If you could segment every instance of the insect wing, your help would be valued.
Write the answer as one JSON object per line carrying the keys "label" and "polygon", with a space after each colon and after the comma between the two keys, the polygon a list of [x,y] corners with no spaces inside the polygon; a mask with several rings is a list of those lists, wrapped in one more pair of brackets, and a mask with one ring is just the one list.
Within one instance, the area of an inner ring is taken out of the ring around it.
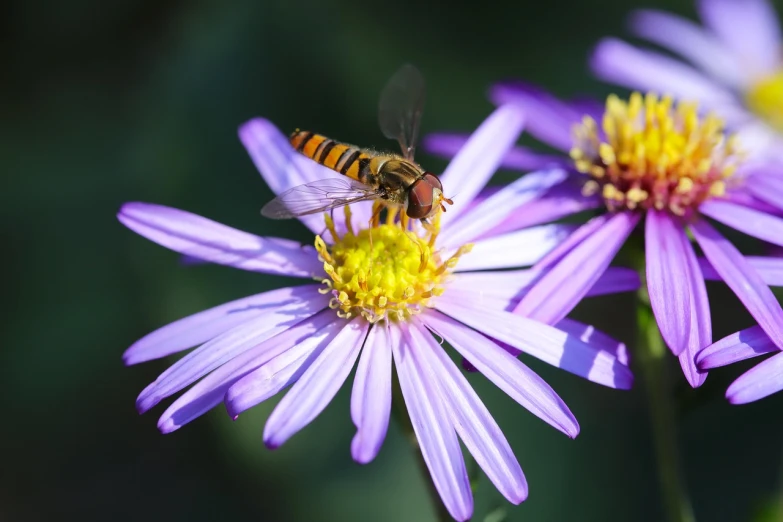
{"label": "insect wing", "polygon": [[379,105],[379,123],[382,131],[386,137],[398,141],[405,159],[412,160],[414,155],[422,112],[424,107],[426,90],[423,75],[413,66],[407,63],[395,73],[386,85],[381,94]]}
{"label": "insect wing", "polygon": [[262,216],[273,219],[285,219],[328,211],[332,209],[358,202],[375,199],[379,197],[378,193],[370,187],[349,178],[329,178],[294,187],[284,192],[264,206],[261,211]]}

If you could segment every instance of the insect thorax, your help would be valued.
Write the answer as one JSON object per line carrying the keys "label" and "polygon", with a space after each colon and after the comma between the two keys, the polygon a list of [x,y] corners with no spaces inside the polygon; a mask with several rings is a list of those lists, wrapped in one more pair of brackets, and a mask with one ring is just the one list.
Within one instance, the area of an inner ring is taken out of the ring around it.
{"label": "insect thorax", "polygon": [[411,185],[423,175],[423,171],[416,164],[401,158],[394,156],[376,156],[371,162],[371,170],[376,179],[374,180],[378,185],[384,189],[387,201],[402,205],[406,202],[407,196],[406,191]]}

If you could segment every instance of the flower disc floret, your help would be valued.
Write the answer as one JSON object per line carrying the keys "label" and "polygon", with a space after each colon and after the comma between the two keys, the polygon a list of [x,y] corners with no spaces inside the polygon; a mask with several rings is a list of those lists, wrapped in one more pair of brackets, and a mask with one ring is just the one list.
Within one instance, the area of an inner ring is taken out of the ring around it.
{"label": "flower disc floret", "polygon": [[612,94],[608,97],[600,130],[595,120],[588,115],[574,129],[575,144],[570,153],[577,170],[590,176],[583,190],[587,194],[600,193],[610,210],[667,209],[676,215],[684,215],[710,197],[724,195],[727,179],[733,175],[739,161],[735,137],[725,135],[723,121],[712,114],[700,117],[695,103],[674,103],[670,97],[648,93],[645,97],[636,91],[627,102]]}
{"label": "flower disc floret", "polygon": [[[431,298],[443,294],[445,281],[461,255],[470,251],[472,243],[461,247],[450,257],[442,259],[439,251],[434,247],[439,227],[436,220],[422,236],[396,223],[389,222],[363,229],[355,233],[350,225],[345,235],[339,236],[330,217],[326,216],[326,225],[336,242],[328,247],[320,236],[316,236],[315,245],[328,277],[322,280],[326,287],[324,291],[334,294],[329,306],[337,310],[339,315],[347,318],[361,315],[371,322],[376,322],[384,319],[403,320],[427,307]],[[350,213],[345,220],[350,224]]]}

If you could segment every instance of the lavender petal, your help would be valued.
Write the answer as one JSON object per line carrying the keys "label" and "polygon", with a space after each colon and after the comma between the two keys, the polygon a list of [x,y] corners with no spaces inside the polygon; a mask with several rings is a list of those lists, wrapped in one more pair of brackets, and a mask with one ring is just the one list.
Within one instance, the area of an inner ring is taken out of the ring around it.
{"label": "lavender petal", "polygon": [[514,400],[535,415],[571,438],[575,438],[579,432],[578,422],[565,403],[545,381],[520,361],[486,337],[443,314],[431,309],[423,317],[423,322],[431,329],[446,340],[479,371]]}
{"label": "lavender petal", "polygon": [[174,251],[210,262],[263,273],[309,278],[323,271],[314,248],[303,246],[299,243],[278,238],[264,238],[240,231],[191,213],[165,206],[134,202],[124,204],[117,216],[124,225],[148,239]]}
{"label": "lavender petal", "polygon": [[519,504],[527,497],[528,486],[521,468],[506,438],[486,407],[466,379],[443,349],[421,323],[416,319],[410,329],[411,338],[418,348],[437,385],[457,433],[480,467],[502,495],[513,504]]}
{"label": "lavender petal", "polygon": [[391,336],[387,323],[378,323],[370,329],[355,375],[351,400],[351,416],[357,432],[352,441],[351,450],[353,458],[358,462],[364,464],[373,460],[380,449],[387,431],[390,416],[392,396],[392,357]]}
{"label": "lavender petal", "polygon": [[719,234],[706,220],[700,219],[691,224],[690,229],[705,255],[717,272],[745,306],[761,327],[777,345],[783,347],[783,310],[774,295],[758,274],[734,246]]}
{"label": "lavender petal", "polygon": [[536,199],[552,187],[566,179],[567,173],[561,169],[556,169],[532,173],[521,177],[494,194],[454,221],[439,234],[439,242],[444,247],[457,247],[462,244],[474,241],[504,221],[508,215],[527,203]]}
{"label": "lavender petal", "polygon": [[471,296],[455,292],[446,292],[436,301],[436,309],[490,337],[550,364],[592,381],[612,388],[627,389],[631,387],[633,379],[631,371],[614,356],[556,328],[532,319],[500,310],[477,308],[466,298]]}
{"label": "lavender petal", "polygon": [[238,355],[311,317],[328,306],[329,296],[321,295],[315,288],[309,288],[312,294],[308,295],[304,292],[291,299],[280,303],[261,316],[239,325],[204,344],[186,355],[166,370],[152,383],[143,390],[137,399],[136,405],[138,410],[143,413],[153,407],[163,399],[177,392],[213,370],[229,361]]}
{"label": "lavender petal", "polygon": [[[316,346],[319,339],[323,338],[329,331],[329,324],[337,322],[333,310],[326,309],[310,318],[239,355],[207,375],[175,400],[159,419],[158,428],[164,433],[171,433],[205,413],[222,402],[227,390],[246,375],[284,354],[288,355],[309,345]],[[331,327],[335,334],[337,330]]]}
{"label": "lavender petal", "polygon": [[265,444],[271,448],[277,448],[312,421],[327,406],[349,375],[358,356],[370,325],[360,317],[344,325],[341,330],[306,370],[274,409],[265,426],[263,436]]}
{"label": "lavender petal", "polygon": [[779,246],[783,246],[783,219],[778,217],[761,212],[754,209],[725,201],[713,200],[700,204],[699,212],[746,234]]}
{"label": "lavender petal", "polygon": [[726,396],[731,404],[744,404],[764,398],[783,389],[783,353],[778,353],[757,365],[743,374],[730,385],[726,392]]}
{"label": "lavender petal", "polygon": [[451,516],[459,521],[469,520],[473,511],[473,502],[471,489],[462,453],[454,426],[434,379],[419,351],[421,347],[417,346],[411,338],[408,325],[404,323],[391,325],[393,356],[404,401],[425,462],[430,472],[434,485]]}
{"label": "lavender petal", "polygon": [[479,193],[496,171],[507,151],[513,146],[522,130],[525,120],[522,111],[517,107],[508,105],[497,108],[473,133],[469,139],[456,155],[440,177],[447,196],[453,195],[454,204],[449,207],[447,212],[441,215],[441,227],[446,228],[447,224],[460,215],[461,209],[466,208]]}
{"label": "lavender petal", "polygon": [[595,284],[635,226],[639,218],[637,213],[622,212],[614,215],[605,224],[576,246],[542,277],[519,303],[514,313],[547,323],[554,324],[567,315]]}
{"label": "lavender petal", "polygon": [[757,325],[729,335],[705,348],[697,356],[695,362],[699,370],[706,370],[724,366],[772,352],[776,352],[781,349],[771,340],[760,326]]}

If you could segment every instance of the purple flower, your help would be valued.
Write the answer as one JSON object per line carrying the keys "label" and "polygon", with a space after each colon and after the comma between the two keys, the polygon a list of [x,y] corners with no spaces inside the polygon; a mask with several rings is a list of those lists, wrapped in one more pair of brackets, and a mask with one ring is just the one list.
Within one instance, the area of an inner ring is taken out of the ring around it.
{"label": "purple flower", "polygon": [[[541,273],[533,270],[487,271],[528,265],[537,261],[572,231],[567,225],[548,225],[501,234],[492,231],[512,213],[525,207],[567,175],[557,168],[520,180],[483,199],[475,198],[523,129],[520,109],[506,105],[496,110],[466,142],[441,177],[445,190],[455,191],[454,205],[427,230],[407,231],[391,221],[369,229],[370,207],[359,203],[331,217],[305,216],[301,221],[316,234],[315,248],[284,239],[252,235],[180,210],[146,203],[128,203],[121,208],[119,220],[140,235],[187,256],[256,272],[314,279],[316,283],[265,292],[227,303],[169,324],[137,341],[123,355],[127,365],[147,361],[200,345],[171,366],[141,393],[136,404],[141,413],[189,386],[164,412],[157,425],[165,434],[176,430],[222,402],[233,417],[291,386],[269,418],[263,435],[266,445],[275,449],[308,424],[327,406],[356,364],[350,412],[357,431],[350,449],[355,460],[364,464],[374,459],[387,432],[392,398],[392,362],[426,464],[447,509],[456,520],[467,520],[473,512],[472,496],[459,441],[463,442],[496,487],[510,502],[519,503],[527,497],[526,479],[506,439],[484,405],[438,341],[443,338],[484,375],[525,408],[570,437],[578,435],[578,422],[555,391],[511,353],[524,352],[602,385],[626,389],[633,384],[623,345],[583,324],[564,318],[554,327],[510,312]],[[287,139],[270,122],[256,118],[240,128],[241,139],[267,183],[278,194],[298,184],[338,175],[294,152]],[[640,284],[635,272],[619,269],[600,276],[586,293],[594,295],[635,289]]]}
{"label": "purple flower", "polygon": [[737,130],[744,146],[756,156],[760,154],[783,161],[783,41],[774,8],[765,0],[700,0],[697,7],[704,26],[675,15],[655,10],[642,10],[634,12],[630,25],[635,35],[648,40],[682,56],[689,64],[654,51],[643,50],[611,37],[601,41],[594,51],[591,61],[592,68],[600,78],[636,89],[670,93],[678,97],[697,100],[726,119],[729,126]]}
{"label": "purple flower", "polygon": [[[536,88],[519,82],[496,85],[491,94],[494,103],[517,104],[527,115],[526,129],[536,138],[570,155],[546,157],[520,147],[507,154],[503,164],[523,170],[556,166],[571,169],[569,178],[507,219],[514,226],[539,224],[584,210],[603,208],[607,211],[588,221],[540,260],[533,268],[545,271],[516,306],[514,312],[553,325],[563,318],[596,282],[639,222],[644,222],[647,292],[664,341],[680,360],[687,381],[694,387],[702,384],[707,376],[696,367],[694,359],[698,352],[712,343],[710,312],[704,279],[722,279],[735,293],[776,347],[783,348],[783,310],[768,286],[781,284],[783,260],[776,258],[746,258],[709,223],[709,217],[742,232],[777,245],[783,245],[783,220],[775,215],[783,211],[783,180],[774,166],[751,157],[742,162],[734,138],[724,133],[722,121],[713,115],[699,116],[695,104],[675,104],[670,98],[634,93],[627,102],[610,95],[603,112],[598,104],[563,102]],[[424,145],[432,152],[451,154],[464,139],[451,135],[429,137]],[[707,260],[699,260],[687,233],[691,233]]]}

